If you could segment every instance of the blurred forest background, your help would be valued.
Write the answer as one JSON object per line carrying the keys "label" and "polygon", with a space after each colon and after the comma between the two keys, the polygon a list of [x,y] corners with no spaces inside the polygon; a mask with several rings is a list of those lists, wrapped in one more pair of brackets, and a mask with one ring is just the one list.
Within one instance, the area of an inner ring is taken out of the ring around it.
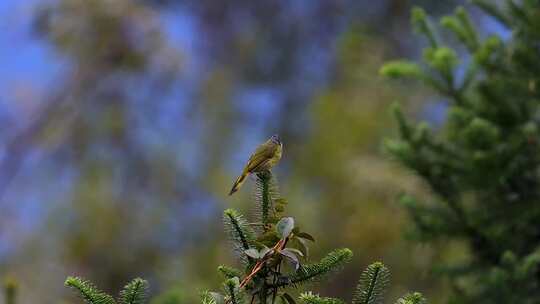
{"label": "blurred forest background", "polygon": [[[233,261],[221,224],[222,209],[231,206],[249,213],[251,181],[235,196],[227,197],[228,189],[254,147],[272,134],[279,133],[284,143],[284,158],[276,170],[283,196],[289,200],[288,211],[318,240],[311,255],[318,257],[334,247],[349,247],[356,253],[352,263],[329,283],[314,289],[326,295],[348,299],[362,269],[373,260],[383,260],[393,272],[389,299],[411,290],[423,291],[433,304],[441,302],[448,290],[446,282],[433,275],[434,265],[464,251],[460,243],[424,245],[406,240],[408,220],[395,198],[403,191],[423,196],[431,195],[417,178],[388,159],[381,151],[381,141],[395,132],[395,125],[387,106],[394,100],[402,101],[410,115],[438,127],[445,114],[446,102],[415,85],[391,85],[376,74],[383,61],[400,57],[419,58],[423,42],[412,34],[408,16],[412,5],[420,5],[435,16],[451,12],[462,1],[344,0],[248,1],[172,0],[2,0],[0,4],[0,242],[0,275],[14,276],[20,283],[20,303],[75,303],[73,296],[62,286],[66,275],[81,275],[97,283],[103,290],[116,292],[126,282],[137,275],[149,279],[153,296],[174,289],[184,303],[197,303],[198,291],[218,286],[217,265]],[[505,34],[497,23],[467,6],[483,33]]]}

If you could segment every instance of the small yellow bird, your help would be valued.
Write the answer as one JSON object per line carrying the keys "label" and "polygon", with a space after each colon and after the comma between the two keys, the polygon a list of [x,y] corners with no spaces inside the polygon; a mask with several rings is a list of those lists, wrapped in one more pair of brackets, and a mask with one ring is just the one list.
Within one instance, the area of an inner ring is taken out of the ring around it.
{"label": "small yellow bird", "polygon": [[269,170],[278,163],[281,158],[282,154],[282,148],[283,146],[278,135],[274,135],[264,143],[258,146],[255,151],[250,157],[240,176],[235,181],[229,195],[231,195],[239,190],[248,175],[252,173],[256,173],[265,171]]}

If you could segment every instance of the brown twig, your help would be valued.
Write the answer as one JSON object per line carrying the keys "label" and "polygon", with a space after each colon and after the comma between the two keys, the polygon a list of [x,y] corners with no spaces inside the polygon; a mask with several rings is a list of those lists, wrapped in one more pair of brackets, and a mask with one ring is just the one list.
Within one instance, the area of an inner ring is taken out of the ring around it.
{"label": "brown twig", "polygon": [[[270,255],[266,254],[262,259],[257,262],[252,270],[241,282],[239,286],[239,288],[241,288],[245,287],[254,276],[261,270],[265,263],[270,257]],[[269,253],[275,251],[279,252],[280,251],[284,248],[288,241],[289,237],[285,237],[287,238],[282,239],[275,244],[269,252]],[[230,303],[230,299],[229,299],[224,303],[228,304]],[[253,295],[251,302],[252,303],[254,299]]]}
{"label": "brown twig", "polygon": [[[245,287],[249,282],[262,268],[267,260],[269,259],[270,255],[267,255],[264,257],[256,263],[250,274],[243,279],[239,286],[241,288]],[[272,247],[271,251],[279,251],[283,249],[287,242],[288,237],[283,239],[282,239]]]}

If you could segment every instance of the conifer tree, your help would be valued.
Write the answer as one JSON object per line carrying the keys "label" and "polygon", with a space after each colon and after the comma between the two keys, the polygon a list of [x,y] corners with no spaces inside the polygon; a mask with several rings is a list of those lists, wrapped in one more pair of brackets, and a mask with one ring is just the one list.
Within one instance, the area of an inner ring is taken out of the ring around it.
{"label": "conifer tree", "polygon": [[[436,196],[436,202],[423,202],[412,196],[405,195],[400,199],[409,211],[415,225],[415,237],[424,241],[447,239],[461,240],[467,244],[470,254],[468,261],[445,265],[443,270],[450,278],[455,291],[450,303],[539,303],[540,299],[540,96],[540,0],[510,1],[499,1],[475,0],[475,4],[509,30],[512,36],[505,40],[495,34],[481,40],[465,9],[458,7],[453,15],[440,19],[440,27],[434,27],[423,9],[415,8],[412,12],[412,25],[427,41],[421,64],[403,60],[389,62],[381,68],[381,74],[391,78],[416,78],[450,101],[443,130],[433,134],[425,123],[414,124],[406,120],[398,106],[394,108],[400,131],[400,139],[390,140],[384,145],[393,157],[424,179]],[[464,59],[458,58],[457,52],[440,40],[436,28],[452,33],[462,45],[467,55]]]}
{"label": "conifer tree", "polygon": [[[296,304],[295,299],[287,292],[292,288],[297,288],[307,283],[320,282],[339,269],[351,259],[352,251],[346,248],[333,250],[316,263],[308,262],[308,245],[315,241],[314,237],[299,228],[293,217],[284,215],[287,201],[280,196],[275,178],[269,170],[255,175],[255,200],[256,218],[254,222],[249,221],[242,215],[231,208],[224,211],[223,220],[235,253],[243,267],[239,269],[223,265],[218,267],[218,271],[225,279],[221,292],[203,292],[202,297],[202,304],[216,304],[271,303]],[[357,289],[353,297],[353,304],[381,304],[385,287],[389,278],[389,270],[379,261],[369,266],[361,276]],[[299,300],[307,304],[340,304],[345,302],[340,299],[321,297],[310,292],[301,293]],[[419,293],[405,296],[397,302],[410,304],[423,303],[424,299]]]}

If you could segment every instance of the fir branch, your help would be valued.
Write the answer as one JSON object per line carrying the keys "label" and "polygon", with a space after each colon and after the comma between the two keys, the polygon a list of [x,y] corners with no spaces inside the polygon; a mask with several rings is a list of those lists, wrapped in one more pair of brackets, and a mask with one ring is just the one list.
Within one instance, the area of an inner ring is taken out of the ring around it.
{"label": "fir branch", "polygon": [[470,51],[473,52],[477,49],[479,44],[478,35],[472,23],[469,15],[463,7],[459,6],[455,11],[456,18],[461,22],[463,29],[467,33],[468,46]]}
{"label": "fir branch", "polygon": [[204,304],[217,304],[216,301],[212,295],[208,291],[204,291],[201,295],[201,303]]}
{"label": "fir branch", "polygon": [[318,295],[316,295],[311,292],[308,292],[300,294],[299,298],[303,303],[310,304],[345,304],[345,302],[340,299],[334,298],[325,297],[321,297]]}
{"label": "fir branch", "polygon": [[239,277],[239,278],[243,276],[243,273],[239,270],[235,268],[229,267],[224,265],[220,265],[218,268],[218,272],[220,272],[226,279],[230,279],[235,277]]}
{"label": "fir branch", "polygon": [[499,37],[495,36],[490,36],[484,41],[473,55],[474,61],[477,64],[486,68],[493,65],[492,63],[493,59],[497,53],[501,52],[504,45],[503,41]]}
{"label": "fir branch", "polygon": [[399,103],[395,102],[391,105],[391,111],[395,118],[398,123],[400,133],[402,138],[406,140],[410,140],[412,135],[412,128],[410,124],[409,124],[403,114],[403,112]]}
{"label": "fir branch", "polygon": [[426,304],[427,302],[426,300],[421,293],[416,292],[405,295],[404,297],[403,297],[397,300],[396,304]]}
{"label": "fir branch", "polygon": [[505,26],[510,27],[511,23],[510,19],[503,13],[497,5],[497,4],[490,0],[472,0],[473,5],[474,4],[493,17]]}
{"label": "fir branch", "polygon": [[115,304],[114,299],[109,295],[105,293],[100,291],[90,282],[78,277],[68,277],[65,282],[65,286],[77,290],[82,299],[86,302],[90,304]]}
{"label": "fir branch", "polygon": [[[225,227],[229,234],[230,239],[233,244],[233,248],[240,256],[244,262],[246,258],[244,254],[243,254],[245,250],[250,249],[255,239],[255,233],[249,225],[249,223],[245,220],[243,216],[233,209],[228,209],[224,211],[223,219]],[[248,262],[250,259],[248,256]]]}
{"label": "fir branch", "polygon": [[517,274],[518,278],[525,278],[530,275],[533,274],[540,269],[540,247],[537,247],[536,249],[527,255],[522,259],[522,261],[517,268]]}
{"label": "fir branch", "polygon": [[432,48],[437,48],[439,44],[436,37],[432,26],[429,21],[425,11],[419,7],[413,7],[412,12],[411,21],[412,25],[417,32],[426,36]]}
{"label": "fir branch", "polygon": [[467,46],[469,46],[469,41],[468,36],[464,29],[462,27],[458,19],[454,16],[445,16],[441,18],[440,22],[441,26],[452,32],[453,32],[460,42]]}
{"label": "fir branch", "polygon": [[[407,208],[412,220],[415,224],[418,235],[414,236],[419,240],[427,240],[441,235],[456,236],[461,236],[465,235],[469,232],[461,220],[456,215],[454,211],[446,207],[437,205],[429,206],[424,203],[420,203],[413,197],[409,195],[403,195],[399,198],[399,202],[406,208]],[[445,225],[445,223],[450,223],[453,225]]]}
{"label": "fir branch", "polygon": [[518,4],[513,0],[505,1],[507,12],[508,10],[509,15],[523,23],[529,23],[537,16],[534,14],[530,14],[530,7],[534,10],[538,3],[535,4],[534,1],[528,3]]}
{"label": "fir branch", "polygon": [[460,6],[455,11],[455,16],[445,16],[440,20],[441,25],[451,31],[455,34],[459,41],[467,47],[469,51],[474,52],[478,47],[479,43],[478,39],[477,34],[473,27],[469,17],[464,8]]}
{"label": "fir branch", "polygon": [[382,300],[385,287],[388,282],[389,278],[389,270],[380,262],[376,262],[368,266],[368,267],[362,274],[358,284],[357,289],[353,297],[352,304],[371,304],[382,303]]}
{"label": "fir branch", "polygon": [[428,65],[436,71],[444,81],[446,83],[443,85],[435,81],[429,84],[442,93],[448,95],[452,97],[456,94],[454,86],[454,77],[453,70],[457,65],[459,61],[458,57],[456,53],[453,49],[446,47],[441,47],[437,48],[429,48],[425,49],[423,55],[424,59]]}
{"label": "fir branch", "polygon": [[240,285],[239,280],[236,276],[235,278],[229,279],[224,283],[224,287],[225,293],[228,297],[226,303],[231,304],[243,304],[244,302],[243,296],[240,292]]}
{"label": "fir branch", "polygon": [[400,78],[406,78],[404,77],[412,78],[423,79],[423,72],[420,66],[412,61],[404,60],[393,60],[395,61],[390,61],[386,63],[380,68],[379,73],[382,76],[395,79]]}
{"label": "fir branch", "polygon": [[295,274],[291,276],[289,282],[282,282],[277,284],[279,288],[289,284],[294,285],[304,283],[317,281],[340,269],[351,259],[353,254],[351,250],[347,248],[338,249],[331,252],[318,263],[302,266],[299,269]]}
{"label": "fir branch", "polygon": [[136,278],[129,283],[128,283],[120,293],[119,303],[124,304],[141,304],[145,302],[147,290],[148,290],[148,282],[140,278]]}
{"label": "fir branch", "polygon": [[205,291],[201,293],[201,300],[202,304],[224,304],[225,301],[223,295],[219,293],[215,292],[214,292]]}
{"label": "fir branch", "polygon": [[263,223],[263,227],[265,227],[269,224],[271,219],[275,216],[274,211],[274,204],[275,200],[279,198],[279,192],[276,179],[270,171],[267,171],[256,174],[255,188],[256,214],[261,223]]}
{"label": "fir branch", "polygon": [[470,88],[478,73],[478,68],[477,63],[473,61],[467,66],[464,78],[460,87],[459,90],[460,91],[464,93],[465,92]]}

